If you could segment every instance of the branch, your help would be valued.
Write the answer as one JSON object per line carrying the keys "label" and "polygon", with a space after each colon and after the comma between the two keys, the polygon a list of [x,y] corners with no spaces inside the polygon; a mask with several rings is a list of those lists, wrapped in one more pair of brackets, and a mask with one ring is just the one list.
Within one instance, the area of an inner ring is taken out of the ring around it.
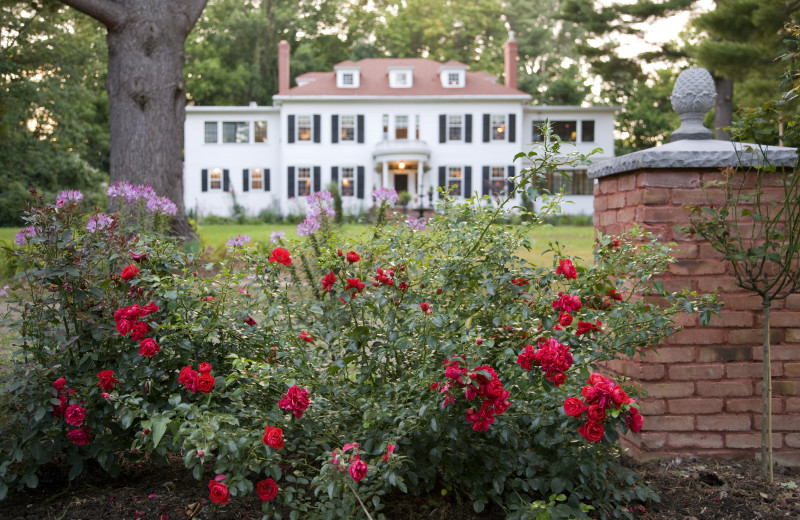
{"label": "branch", "polygon": [[123,23],[126,17],[126,10],[118,4],[110,0],[60,0],[65,4],[97,20],[102,23],[110,30],[117,28]]}

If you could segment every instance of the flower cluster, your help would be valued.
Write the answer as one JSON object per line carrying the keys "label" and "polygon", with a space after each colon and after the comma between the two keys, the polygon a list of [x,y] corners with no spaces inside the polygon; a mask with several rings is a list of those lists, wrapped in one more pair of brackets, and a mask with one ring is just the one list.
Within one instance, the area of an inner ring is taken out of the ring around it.
{"label": "flower cluster", "polygon": [[303,413],[308,407],[310,403],[308,396],[308,391],[304,388],[294,385],[282,397],[279,402],[279,408],[293,413],[296,418],[302,418]]}
{"label": "flower cluster", "polygon": [[580,419],[585,416],[586,420],[578,431],[589,442],[598,442],[603,438],[605,431],[604,422],[607,416],[606,411],[612,408],[626,412],[625,421],[632,432],[637,433],[641,430],[643,423],[643,417],[639,412],[636,402],[628,396],[624,390],[612,380],[599,373],[592,373],[588,382],[581,390],[583,400],[576,397],[570,397],[564,400],[564,410],[567,415]]}
{"label": "flower cluster", "polygon": [[398,200],[398,195],[395,189],[382,187],[373,191],[373,199],[379,206],[385,203],[390,206],[394,206]]}
{"label": "flower cluster", "polygon": [[124,198],[127,203],[132,204],[137,203],[141,201],[148,212],[175,216],[177,213],[177,207],[169,198],[163,197],[159,197],[151,186],[141,185],[135,185],[125,182],[117,182],[114,183],[107,188],[107,196],[110,198]]}
{"label": "flower cluster", "polygon": [[578,329],[575,336],[579,336],[594,331],[598,332],[602,331],[602,322],[598,319],[594,324],[590,322],[580,321],[578,323]]}
{"label": "flower cluster", "polygon": [[247,244],[251,241],[251,236],[238,234],[236,237],[233,237],[228,240],[225,245],[228,250],[231,250],[238,247],[240,248]]}
{"label": "flower cluster", "polygon": [[571,260],[567,259],[559,259],[559,265],[556,270],[556,274],[562,274],[565,278],[570,279],[577,279],[577,271]]}
{"label": "flower cluster", "polygon": [[[366,463],[361,459],[358,447],[359,443],[347,443],[341,449],[337,449],[331,452],[331,457],[330,462],[336,467],[338,471],[343,471],[347,468],[350,475],[356,483],[360,481],[367,475],[368,467]],[[353,454],[347,454],[351,449]]]}
{"label": "flower cluster", "polygon": [[58,400],[59,404],[53,406],[53,415],[58,418],[64,417],[66,423],[77,428],[71,429],[67,432],[67,438],[77,446],[81,446],[86,444],[91,441],[90,426],[83,426],[86,415],[86,410],[78,404],[69,404],[70,396],[75,395],[75,390],[71,388],[66,388],[66,379],[60,376],[52,385],[56,393],[55,396]]}
{"label": "flower cluster", "polygon": [[15,234],[15,244],[22,246],[26,244],[28,238],[32,238],[37,236],[40,232],[37,227],[31,226],[27,226]]}
{"label": "flower cluster", "polygon": [[417,218],[407,218],[406,223],[412,230],[417,231],[425,231],[427,228],[427,223],[425,219],[421,218],[417,219]]}
{"label": "flower cluster", "polygon": [[270,234],[270,240],[273,244],[278,245],[279,245],[281,241],[285,236],[285,232],[281,231],[275,231]]}
{"label": "flower cluster", "polygon": [[377,269],[377,274],[374,278],[373,286],[385,285],[394,286],[394,279],[393,281],[394,274],[394,270],[390,268],[385,270],[379,267]]}
{"label": "flower cluster", "polygon": [[97,213],[89,218],[85,229],[91,233],[96,233],[101,230],[108,229],[112,225],[114,221],[112,217],[108,216],[103,213]]}
{"label": "flower cluster", "polygon": [[530,371],[534,362],[541,367],[548,381],[553,382],[557,387],[564,383],[566,379],[565,372],[573,365],[573,357],[569,350],[569,346],[563,344],[552,338],[540,339],[538,343],[538,349],[534,349],[533,345],[526,345],[522,353],[518,356],[517,363],[526,370]]}
{"label": "flower cluster", "polygon": [[206,362],[202,362],[198,367],[198,371],[195,371],[189,364],[181,370],[178,380],[180,384],[184,385],[186,389],[190,391],[194,394],[198,391],[207,394],[212,390],[215,384],[215,378],[211,375],[212,365]]}
{"label": "flower cluster", "polygon": [[140,321],[140,319],[159,310],[158,306],[155,303],[151,302],[143,307],[137,304],[131,306],[118,309],[114,314],[114,319],[116,323],[116,329],[123,337],[128,336],[135,341],[139,341],[140,348],[138,353],[145,357],[153,357],[155,353],[160,352],[160,347],[154,339],[144,337],[152,330],[150,325],[146,322]]}
{"label": "flower cluster", "polygon": [[306,214],[306,218],[298,226],[297,231],[298,235],[303,236],[311,235],[322,226],[324,220],[335,217],[335,212],[333,208],[333,198],[330,192],[325,190],[308,195],[306,201],[309,207]]}
{"label": "flower cluster", "polygon": [[486,365],[477,367],[470,371],[462,364],[466,362],[464,357],[456,355],[451,357],[443,363],[445,367],[445,377],[448,381],[443,384],[437,383],[432,384],[431,389],[439,389],[439,393],[445,393],[445,400],[442,407],[455,402],[451,389],[460,387],[464,389],[466,400],[471,401],[477,398],[482,398],[483,402],[477,411],[471,408],[467,410],[466,415],[467,420],[472,423],[472,429],[476,431],[485,431],[495,422],[495,415],[502,415],[510,405],[507,399],[511,392],[504,390],[495,370]]}
{"label": "flower cluster", "polygon": [[66,190],[68,191],[63,191],[57,195],[56,200],[56,205],[60,207],[65,206],[67,203],[72,202],[76,203],[83,199],[83,195],[80,191],[76,190]]}

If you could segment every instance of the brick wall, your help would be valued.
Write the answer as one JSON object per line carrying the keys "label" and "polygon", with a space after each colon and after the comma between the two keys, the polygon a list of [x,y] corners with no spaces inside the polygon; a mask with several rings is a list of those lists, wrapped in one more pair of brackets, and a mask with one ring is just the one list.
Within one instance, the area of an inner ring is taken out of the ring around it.
{"label": "brick wall", "polygon": [[[705,203],[706,198],[699,184],[720,176],[719,169],[660,170],[637,170],[599,178],[594,191],[594,225],[604,234],[619,234],[637,224],[663,241],[677,243],[675,255],[679,260],[662,278],[670,291],[687,287],[700,293],[718,291],[724,305],[719,317],[713,317],[708,327],[700,327],[696,316],[681,316],[679,323],[684,328],[654,351],[636,359],[609,363],[608,369],[627,376],[649,394],[640,401],[646,420],[640,436],[627,436],[624,441],[634,454],[643,459],[682,454],[729,456],[758,454],[761,441],[762,313],[760,296],[737,287],[729,265],[707,242],[678,233],[673,226],[688,224],[688,214],[681,206],[687,203]],[[800,293],[786,299],[774,302],[770,313],[772,350],[773,399],[773,445],[777,463],[800,466],[800,303]]]}

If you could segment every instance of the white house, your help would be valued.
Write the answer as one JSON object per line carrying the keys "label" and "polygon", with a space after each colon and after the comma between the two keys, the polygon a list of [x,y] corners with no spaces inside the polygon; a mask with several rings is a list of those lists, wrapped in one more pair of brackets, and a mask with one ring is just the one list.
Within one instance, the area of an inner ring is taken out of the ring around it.
{"label": "white house", "polygon": [[[563,141],[586,153],[599,147],[605,151],[593,160],[613,157],[613,107],[533,106],[529,94],[516,89],[516,41],[506,43],[506,85],[497,83],[497,78],[484,72],[470,72],[465,64],[453,61],[442,63],[427,59],[396,59],[380,58],[341,62],[330,72],[313,72],[296,77],[297,87],[289,88],[289,43],[281,42],[279,52],[279,92],[272,107],[188,106],[185,129],[184,202],[199,215],[231,215],[235,200],[251,216],[268,209],[280,214],[305,213],[304,197],[336,182],[343,198],[345,210],[354,214],[373,205],[372,190],[385,186],[412,195],[411,208],[430,207],[438,196],[435,187],[450,186],[455,196],[466,197],[476,193],[496,195],[507,189],[507,180],[526,165],[514,162],[515,155],[542,140],[539,127],[546,119]],[[549,187],[556,190],[566,183],[568,198],[576,203],[563,206],[564,213],[591,214],[593,183],[582,169],[570,171],[571,181],[558,175],[548,181]]]}

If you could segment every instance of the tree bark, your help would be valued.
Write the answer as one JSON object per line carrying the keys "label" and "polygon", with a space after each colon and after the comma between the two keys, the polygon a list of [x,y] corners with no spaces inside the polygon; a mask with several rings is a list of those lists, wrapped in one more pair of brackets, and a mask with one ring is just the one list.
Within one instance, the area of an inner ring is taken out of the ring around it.
{"label": "tree bark", "polygon": [[183,76],[184,42],[205,7],[207,0],[61,0],[66,4],[100,21],[107,27],[108,61],[107,89],[109,98],[110,122],[110,182],[123,181],[152,186],[157,193],[172,200],[179,207],[174,229],[180,236],[195,237],[185,214],[183,196],[183,144],[186,96]]}
{"label": "tree bark", "polygon": [[715,78],[715,83],[717,94],[715,106],[715,116],[714,129],[715,139],[729,141],[731,137],[730,132],[724,130],[725,127],[729,127],[732,122],[733,106],[732,102],[733,98],[734,80],[726,78]]}

